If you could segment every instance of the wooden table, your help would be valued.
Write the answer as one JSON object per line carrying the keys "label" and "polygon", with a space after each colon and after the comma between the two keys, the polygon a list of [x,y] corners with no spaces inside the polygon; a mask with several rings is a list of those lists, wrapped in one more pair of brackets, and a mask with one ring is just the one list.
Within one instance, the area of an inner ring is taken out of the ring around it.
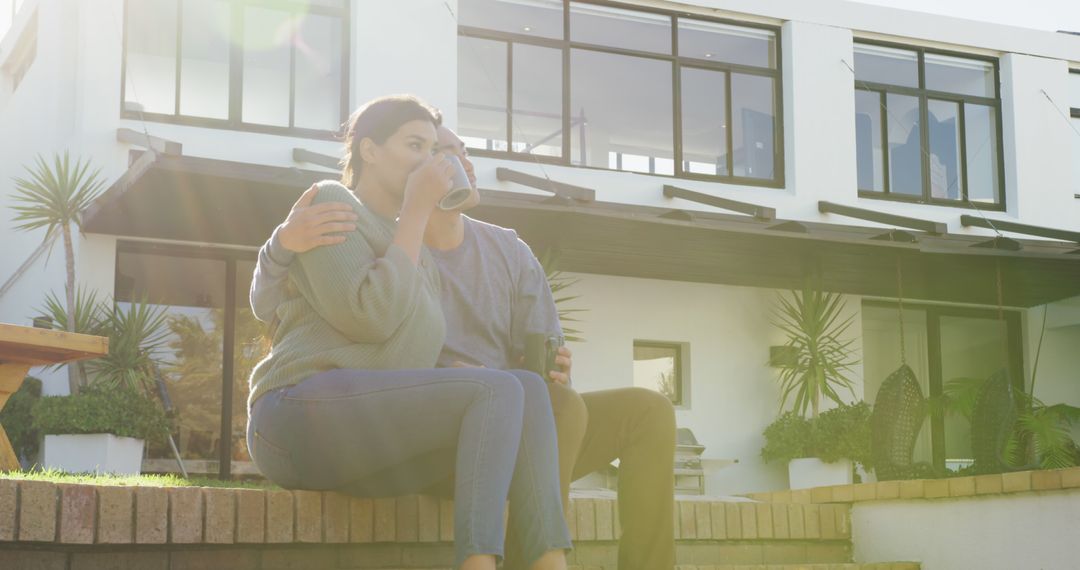
{"label": "wooden table", "polygon": [[[19,389],[27,373],[32,366],[55,364],[99,357],[108,354],[108,338],[102,337],[0,323],[0,410],[4,407],[11,395]],[[18,470],[20,465],[4,429],[0,425],[0,471]]]}

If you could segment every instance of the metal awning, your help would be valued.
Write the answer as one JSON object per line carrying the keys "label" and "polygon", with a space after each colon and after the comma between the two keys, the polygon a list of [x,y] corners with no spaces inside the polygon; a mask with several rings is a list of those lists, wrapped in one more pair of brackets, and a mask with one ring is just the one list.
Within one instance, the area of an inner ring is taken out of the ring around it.
{"label": "metal awning", "polygon": [[[554,200],[549,196],[483,189],[483,203],[469,214],[479,219],[515,229],[538,252],[553,247],[566,271],[683,281],[774,288],[798,288],[808,272],[821,272],[826,289],[853,294],[890,298],[896,296],[896,259],[903,267],[905,299],[992,305],[997,303],[996,275],[1001,270],[1005,305],[1026,308],[1080,294],[1080,255],[1069,255],[1076,243],[1039,240],[1018,240],[1023,247],[1017,250],[973,246],[987,243],[987,236],[920,233],[917,240],[903,240],[905,232],[886,232],[879,228],[776,219],[766,220],[745,215],[694,211],[693,216],[671,216],[672,209],[573,199]],[[259,246],[285,216],[299,194],[317,180],[336,177],[333,173],[184,156],[166,156],[147,152],[99,200],[85,218],[86,232],[229,245]]]}

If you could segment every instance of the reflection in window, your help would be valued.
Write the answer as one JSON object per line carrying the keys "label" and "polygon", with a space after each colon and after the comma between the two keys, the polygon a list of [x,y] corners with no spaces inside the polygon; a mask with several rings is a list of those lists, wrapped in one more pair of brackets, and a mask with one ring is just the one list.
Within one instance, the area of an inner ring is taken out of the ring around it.
{"label": "reflection in window", "polygon": [[890,189],[891,193],[919,196],[923,194],[922,187],[921,160],[922,162],[918,98],[890,93],[886,97],[886,108],[888,116],[889,155],[890,165]]}
{"label": "reflection in window", "polygon": [[319,132],[338,131],[344,118],[347,46],[345,39],[346,3],[328,0],[316,2],[267,2],[259,4],[238,0],[131,0],[125,3],[124,112],[139,119],[139,111],[161,120],[200,119],[196,124],[235,127],[254,125]]}
{"label": "reflection in window", "polygon": [[294,42],[295,56],[295,127],[334,131],[339,129],[343,120],[338,106],[327,104],[329,94],[343,93],[341,55],[343,51],[342,30],[336,19],[325,16],[310,14],[300,23]]}
{"label": "reflection in window", "polygon": [[[170,334],[163,353],[158,355],[164,362],[162,369],[168,390],[177,414],[177,432],[173,434],[184,459],[217,459],[221,420],[222,355],[224,323],[225,261],[123,252],[118,253],[116,275],[116,301],[123,303],[146,299],[155,304],[166,307]],[[167,446],[148,448],[148,458],[172,458]]]}
{"label": "reflection in window", "polygon": [[[998,128],[999,102],[996,98],[996,68],[993,62],[928,53],[920,49],[906,50],[858,43],[855,48],[856,126],[858,182],[859,191],[912,198],[925,202],[983,203],[1001,208],[1000,147]],[[876,142],[883,136],[888,139],[888,160],[884,160]],[[922,84],[919,75],[919,61],[924,61]]]}
{"label": "reflection in window", "polygon": [[[748,184],[767,185],[782,183],[779,105],[778,39],[774,28],[725,24],[674,12],[616,7],[601,3],[499,0],[459,0],[459,129],[469,149],[484,152],[543,155],[546,162],[674,176],[725,178]],[[558,29],[556,16],[564,16],[569,24],[569,39]]]}
{"label": "reflection in window", "polygon": [[1000,184],[997,159],[999,155],[998,144],[998,133],[995,108],[989,106],[970,103],[964,103],[965,138],[967,142],[966,154],[969,198],[973,202],[993,203],[997,201],[997,195]]}
{"label": "reflection in window", "polygon": [[513,57],[514,77],[512,98],[513,114],[511,123],[512,133],[512,148],[514,152],[539,154],[558,157],[562,155],[562,51],[555,49],[524,44],[513,44]]}
{"label": "reflection in window", "polygon": [[570,33],[572,41],[581,43],[651,52],[670,54],[672,49],[671,30],[671,17],[647,12],[627,10],[592,4],[570,3]]}
{"label": "reflection in window", "polygon": [[952,57],[927,53],[925,59],[926,89],[989,98],[995,97],[994,72],[994,66],[990,62]]}
{"label": "reflection in window", "polygon": [[728,175],[727,129],[726,118],[726,73],[702,69],[682,68],[682,120],[683,170],[693,174]]}
{"label": "reflection in window", "polygon": [[734,175],[767,180],[773,178],[774,158],[774,127],[773,118],[775,114],[773,94],[773,81],[770,77],[731,73]]}
{"label": "reflection in window", "polygon": [[181,74],[180,115],[221,119],[228,119],[229,93],[229,41],[231,26],[231,6],[222,0],[184,0],[183,5],[182,57],[180,64]]}
{"label": "reflection in window", "polygon": [[571,114],[582,122],[572,131],[571,160],[574,164],[651,173],[667,170],[663,164],[671,164],[674,156],[672,140],[673,127],[672,122],[671,63],[664,61],[575,49],[571,51]]}
{"label": "reflection in window", "polygon": [[243,122],[284,126],[289,126],[290,76],[290,46],[286,39],[291,36],[296,22],[288,12],[251,6],[245,7],[243,97]]}
{"label": "reflection in window", "polygon": [[684,396],[684,380],[682,376],[681,346],[677,344],[658,343],[635,341],[633,349],[634,362],[633,367],[633,378],[634,386],[647,388],[661,393],[668,397],[674,405],[682,405],[686,404]]}
{"label": "reflection in window", "polygon": [[177,0],[143,0],[136,2],[127,2],[126,9],[127,26],[126,34],[125,87],[125,110],[140,111],[150,113],[173,114],[175,110]]}
{"label": "reflection in window", "polygon": [[507,150],[507,110],[506,106],[507,66],[507,44],[503,42],[466,37],[459,37],[458,95],[459,113],[459,134],[469,147],[503,151]]}
{"label": "reflection in window", "polygon": [[960,199],[960,190],[963,186],[961,166],[959,120],[959,104],[949,101],[929,100],[929,133],[930,141],[929,174],[930,191],[933,198],[956,200]]}
{"label": "reflection in window", "polygon": [[881,129],[882,97],[878,92],[856,91],[856,121],[857,169],[858,189],[864,190],[884,192],[884,151],[882,147],[882,138],[883,134]]}
{"label": "reflection in window", "polygon": [[855,69],[855,77],[858,82],[877,83],[918,88],[918,56],[916,52],[867,44],[857,44],[854,51]]}
{"label": "reflection in window", "polygon": [[564,39],[563,3],[561,0],[531,0],[527,2],[520,2],[516,0],[468,0],[459,2],[459,25],[553,39]]}
{"label": "reflection in window", "polygon": [[776,49],[775,33],[771,31],[688,19],[679,19],[679,56],[767,68],[775,67]]}

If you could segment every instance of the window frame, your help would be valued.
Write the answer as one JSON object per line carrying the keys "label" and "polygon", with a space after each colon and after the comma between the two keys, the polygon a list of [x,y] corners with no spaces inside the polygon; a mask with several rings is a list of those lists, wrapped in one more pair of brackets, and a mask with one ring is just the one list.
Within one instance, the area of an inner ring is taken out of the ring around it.
{"label": "window frame", "polygon": [[[513,44],[518,43],[558,49],[562,51],[562,157],[553,157],[519,152],[469,148],[470,155],[606,171],[774,188],[785,188],[785,179],[782,38],[780,26],[714,17],[686,12],[603,0],[562,0],[563,18],[563,36],[562,40],[463,25],[458,25],[458,36],[504,42],[507,48],[507,147],[512,149],[513,85]],[[672,72],[672,131],[674,174],[635,171],[573,163],[571,157],[571,103],[570,66],[571,52],[575,49],[671,62]],[[684,67],[725,73],[726,78],[727,156],[729,175],[709,175],[684,171],[683,164],[681,71]],[[734,175],[734,159],[730,80],[732,72],[773,78],[773,99],[775,112],[773,116],[773,179],[765,179]],[[667,54],[579,42],[570,40],[570,2],[667,16],[670,21],[672,38],[671,53]],[[771,69],[688,57],[678,55],[679,18],[771,31],[775,42],[775,66]]]}
{"label": "window frame", "polygon": [[[634,339],[632,343],[632,348],[637,349],[638,347],[660,349],[672,349],[675,351],[674,368],[674,374],[676,383],[675,387],[677,400],[672,402],[673,406],[678,409],[690,409],[690,390],[684,374],[684,369],[683,362],[686,356],[685,351],[686,343],[667,341],[658,341]],[[633,357],[633,361],[638,360]]]}
{"label": "window frame", "polygon": [[[242,118],[244,46],[236,41],[230,41],[229,60],[228,119],[218,119],[180,114],[182,67],[183,0],[177,0],[176,41],[174,89],[174,112],[170,114],[130,110],[126,109],[126,82],[128,47],[128,8],[131,0],[125,0],[123,8],[122,42],[119,111],[121,118],[197,127],[328,140],[340,140],[343,128],[325,130],[291,126],[287,127],[244,122]],[[289,7],[306,7],[311,14],[337,17],[342,25],[340,116],[343,124],[349,115],[351,36],[351,2],[345,0],[340,8],[306,4],[292,0],[223,0],[231,8],[230,32],[231,40],[243,37],[243,9],[249,6],[274,8]],[[295,46],[290,51],[289,106],[289,123],[295,123],[296,88]]]}
{"label": "window frame", "polygon": [[[855,38],[852,46],[864,45],[900,49],[917,53],[917,59],[919,87],[915,88],[863,81],[856,78],[853,71],[853,95],[860,91],[878,94],[880,100],[891,94],[915,97],[919,103],[921,185],[923,195],[917,196],[891,193],[888,135],[889,116],[882,107],[881,135],[883,146],[884,190],[880,192],[855,187],[860,198],[963,208],[984,211],[1007,211],[1006,201],[1004,159],[1004,145],[1001,96],[1000,58],[878,40]],[[930,152],[929,129],[924,127],[928,124],[929,98],[958,104],[958,156],[962,157],[960,168],[962,182],[961,199],[955,200],[931,197],[930,172],[928,163]],[[995,131],[997,142],[996,172],[998,180],[996,191],[997,202],[993,204],[975,203],[968,200],[968,161],[966,153],[966,121],[964,103],[972,103],[991,107],[995,115]],[[994,75],[994,98],[983,97],[926,89],[925,54],[947,56],[992,63]]]}
{"label": "window frame", "polygon": [[[1075,119],[1080,119],[1080,107],[1070,107],[1070,120]],[[1073,74],[1080,76],[1080,68],[1069,68],[1068,73]],[[1080,199],[1080,193],[1074,193],[1074,199]]]}
{"label": "window frame", "polygon": [[[950,317],[1002,321],[1005,326],[1006,338],[1005,343],[1008,348],[1006,365],[1014,388],[1026,392],[1024,372],[1025,368],[1024,348],[1025,338],[1022,320],[1022,310],[981,306],[961,306],[932,304],[903,301],[903,310],[923,311],[926,319],[925,326],[928,376],[927,380],[928,398],[942,398],[946,381],[943,371],[944,364],[941,343],[941,317]],[[936,469],[945,470],[947,456],[945,416],[944,410],[934,408],[924,421],[930,433],[932,463]],[[882,299],[864,299],[861,306],[898,310],[898,302]]]}
{"label": "window frame", "polygon": [[231,428],[234,417],[232,411],[234,403],[232,393],[237,382],[246,382],[246,378],[235,378],[234,363],[237,346],[234,330],[237,318],[237,307],[241,305],[232,295],[236,288],[238,271],[237,265],[241,262],[257,262],[258,253],[254,251],[151,242],[120,238],[117,242],[113,259],[114,271],[113,299],[118,297],[116,287],[120,280],[120,255],[125,254],[148,255],[163,257],[219,261],[224,263],[225,279],[222,311],[225,319],[222,335],[222,368],[220,403],[220,421],[215,427],[219,436],[218,463],[218,477],[223,480],[231,480],[233,473],[233,464],[247,464],[252,462],[232,459],[232,445]]}

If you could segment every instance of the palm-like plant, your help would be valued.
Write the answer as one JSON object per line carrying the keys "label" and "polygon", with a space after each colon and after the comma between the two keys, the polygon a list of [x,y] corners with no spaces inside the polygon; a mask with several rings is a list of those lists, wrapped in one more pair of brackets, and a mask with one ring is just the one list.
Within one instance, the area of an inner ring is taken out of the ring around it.
{"label": "palm-like plant", "polygon": [[852,356],[851,346],[855,339],[841,340],[852,323],[853,316],[842,318],[845,305],[840,294],[824,292],[808,283],[799,291],[792,291],[789,298],[782,294],[778,296],[778,304],[774,312],[774,325],[781,329],[787,337],[789,361],[782,365],[780,373],[782,410],[789,398],[794,398],[793,410],[804,417],[809,409],[811,418],[817,418],[823,396],[839,404],[844,403],[837,390],[844,387],[854,395],[852,383],[846,372],[859,361]]}
{"label": "palm-like plant", "polygon": [[[56,232],[60,231],[63,239],[66,264],[66,277],[65,294],[68,319],[64,319],[68,331],[74,331],[75,321],[75,284],[74,251],[71,228],[73,224],[82,232],[82,213],[100,193],[104,184],[98,170],[90,171],[90,163],[77,159],[73,165],[66,151],[62,156],[55,154],[51,166],[43,157],[37,156],[35,166],[26,168],[28,176],[15,179],[14,207],[16,228],[27,231],[46,227],[46,241]],[[77,393],[84,381],[74,372],[77,368],[69,368],[69,387],[72,393]]]}
{"label": "palm-like plant", "polygon": [[[546,277],[558,311],[559,319],[566,341],[582,342],[586,340],[581,336],[582,331],[566,326],[566,323],[580,321],[574,315],[585,311],[588,309],[558,307],[561,305],[579,298],[579,295],[565,296],[564,290],[578,283],[579,279],[566,276],[558,268],[558,258],[553,249],[548,249],[540,256],[539,261],[545,272]],[[560,297],[561,292],[564,296]]]}

